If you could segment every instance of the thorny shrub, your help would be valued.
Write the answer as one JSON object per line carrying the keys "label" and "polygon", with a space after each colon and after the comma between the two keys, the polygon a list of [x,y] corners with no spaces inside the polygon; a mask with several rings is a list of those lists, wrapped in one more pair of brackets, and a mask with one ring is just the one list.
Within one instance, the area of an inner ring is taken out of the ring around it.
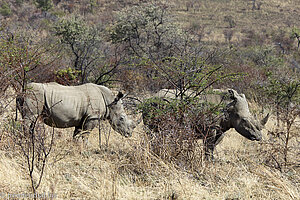
{"label": "thorny shrub", "polygon": [[159,156],[164,160],[173,163],[177,166],[186,169],[192,170],[202,165],[202,156],[203,154],[202,145],[199,145],[198,140],[201,138],[205,139],[207,136],[211,128],[217,123],[221,106],[204,103],[200,103],[194,98],[189,98],[184,101],[174,100],[164,100],[160,98],[150,98],[140,105],[140,110],[142,110],[144,123],[146,126],[146,130],[150,146],[150,150],[155,154]]}
{"label": "thorny shrub", "polygon": [[1,87],[0,92],[5,92],[8,87],[12,87],[17,93],[24,92],[25,86],[28,81],[38,81],[38,82],[47,80],[48,76],[52,74],[52,69],[50,66],[58,56],[58,54],[54,52],[54,45],[50,45],[45,43],[34,43],[32,38],[24,36],[20,34],[14,34],[1,33],[0,42],[0,64],[0,83]]}
{"label": "thorny shrub", "polygon": [[291,75],[287,77],[278,77],[278,75],[270,74],[268,78],[269,80],[268,84],[262,89],[267,95],[268,103],[273,106],[277,120],[277,126],[275,129],[268,132],[268,139],[266,143],[268,150],[265,162],[269,165],[273,166],[281,170],[284,166],[291,165],[297,164],[291,162],[296,160],[290,159],[298,154],[299,154],[299,148],[296,146],[299,145],[299,138],[300,136],[298,131],[300,127],[299,123],[300,107],[300,84],[299,79],[291,77]]}

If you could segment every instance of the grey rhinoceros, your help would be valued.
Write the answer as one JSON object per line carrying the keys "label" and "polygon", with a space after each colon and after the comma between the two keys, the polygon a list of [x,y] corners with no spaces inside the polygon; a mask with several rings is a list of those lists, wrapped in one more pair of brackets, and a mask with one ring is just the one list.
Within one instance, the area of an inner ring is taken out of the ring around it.
{"label": "grey rhinoceros", "polygon": [[44,123],[53,127],[62,128],[75,127],[73,137],[81,133],[89,133],[97,124],[100,119],[108,119],[114,130],[126,137],[131,136],[136,124],[126,114],[123,107],[121,98],[124,96],[120,91],[117,96],[113,95],[112,91],[106,87],[90,83],[77,86],[65,86],[55,83],[29,83],[27,86],[27,90],[26,95],[17,97],[17,107],[20,112],[26,124],[30,128],[31,132],[35,122],[38,117],[42,117]]}
{"label": "grey rhinoceros", "polygon": [[[213,153],[214,149],[220,142],[223,138],[225,134],[223,134],[231,128],[234,128],[237,132],[246,138],[253,141],[254,140],[258,141],[262,139],[262,135],[261,131],[268,120],[269,114],[260,121],[255,119],[251,114],[249,110],[248,103],[244,94],[240,94],[232,89],[222,90],[218,89],[214,89],[211,94],[203,95],[196,95],[201,100],[198,102],[207,102],[215,104],[225,103],[225,106],[221,115],[216,125],[210,128],[207,135],[200,132],[204,129],[200,127],[193,127],[194,131],[197,135],[197,139],[203,139],[204,144],[205,156],[208,160],[213,159]],[[183,97],[178,91],[171,89],[162,89],[153,96],[167,100],[177,98],[194,97],[196,92],[189,91],[185,91]],[[149,119],[145,119],[147,113],[143,113],[144,124],[154,131],[158,131]]]}

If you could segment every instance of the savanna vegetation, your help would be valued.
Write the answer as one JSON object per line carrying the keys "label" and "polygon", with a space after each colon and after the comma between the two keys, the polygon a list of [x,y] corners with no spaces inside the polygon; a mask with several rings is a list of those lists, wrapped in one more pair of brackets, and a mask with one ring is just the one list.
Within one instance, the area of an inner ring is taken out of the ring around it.
{"label": "savanna vegetation", "polygon": [[[300,5],[297,0],[219,0],[149,1],[127,0],[110,1],[102,0],[63,1],[57,0],[0,0],[0,191],[0,198],[104,199],[300,199],[300,48]],[[89,82],[107,86],[116,92],[123,89],[128,95],[123,99],[127,112],[138,118],[142,109],[158,122],[161,129],[150,137],[149,132],[141,123],[131,138],[124,138],[112,131],[108,123],[101,122],[99,130],[94,130],[89,139],[90,144],[86,147],[79,141],[73,141],[71,129],[58,129],[45,126],[36,119],[33,133],[28,136],[15,106],[15,98],[27,90],[26,84],[30,82],[47,82],[54,81],[64,85],[77,85]],[[185,94],[191,90],[197,95],[208,94],[212,88],[232,88],[246,95],[252,114],[260,119],[267,113],[272,114],[263,132],[263,141],[252,142],[243,138],[234,131],[229,131],[215,153],[215,161],[205,161],[202,142],[193,136],[192,126],[212,127],[220,115],[221,105],[198,104],[194,98],[186,99]],[[148,106],[161,100],[149,98],[162,88],[178,89],[180,96],[177,100],[161,103],[155,112]],[[102,134],[99,148],[98,131]],[[149,99],[142,104],[136,102]]]}

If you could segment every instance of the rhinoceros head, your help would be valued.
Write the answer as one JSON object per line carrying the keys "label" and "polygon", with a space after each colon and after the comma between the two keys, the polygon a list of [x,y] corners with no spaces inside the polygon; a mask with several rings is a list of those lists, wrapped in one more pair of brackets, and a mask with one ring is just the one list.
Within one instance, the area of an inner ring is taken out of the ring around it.
{"label": "rhinoceros head", "polygon": [[238,94],[235,90],[229,89],[228,92],[230,96],[230,97],[233,101],[226,106],[226,111],[225,109],[227,116],[227,122],[225,123],[229,123],[230,128],[235,128],[235,130],[243,136],[250,140],[256,140],[258,141],[262,139],[262,136],[261,131],[268,119],[269,115],[266,116],[263,120],[259,121],[255,119],[254,118],[250,113],[248,105],[246,98],[244,94]]}
{"label": "rhinoceros head", "polygon": [[129,118],[125,112],[122,102],[121,97],[122,99],[123,95],[120,91],[119,93],[112,103],[108,105],[109,111],[109,121],[114,130],[126,137],[130,137],[132,134],[133,130],[136,126],[136,122],[135,124],[134,121]]}

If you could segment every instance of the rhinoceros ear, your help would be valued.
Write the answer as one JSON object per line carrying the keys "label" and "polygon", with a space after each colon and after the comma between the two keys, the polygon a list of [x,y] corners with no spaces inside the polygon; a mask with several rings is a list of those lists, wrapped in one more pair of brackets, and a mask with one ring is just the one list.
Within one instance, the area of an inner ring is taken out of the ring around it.
{"label": "rhinoceros ear", "polygon": [[231,89],[228,89],[228,91],[229,95],[232,100],[236,100],[238,96],[238,94],[235,90]]}
{"label": "rhinoceros ear", "polygon": [[123,96],[124,96],[122,92],[119,92],[118,94],[112,103],[111,103],[107,106],[109,107],[113,105],[116,105],[121,98],[123,98]]}
{"label": "rhinoceros ear", "polygon": [[270,115],[269,116],[269,112],[266,116],[267,117],[264,117],[261,121],[261,125],[264,126],[266,125],[264,124],[266,124],[268,120]]}
{"label": "rhinoceros ear", "polygon": [[125,95],[121,92],[120,91],[115,99],[115,101],[118,101]]}

